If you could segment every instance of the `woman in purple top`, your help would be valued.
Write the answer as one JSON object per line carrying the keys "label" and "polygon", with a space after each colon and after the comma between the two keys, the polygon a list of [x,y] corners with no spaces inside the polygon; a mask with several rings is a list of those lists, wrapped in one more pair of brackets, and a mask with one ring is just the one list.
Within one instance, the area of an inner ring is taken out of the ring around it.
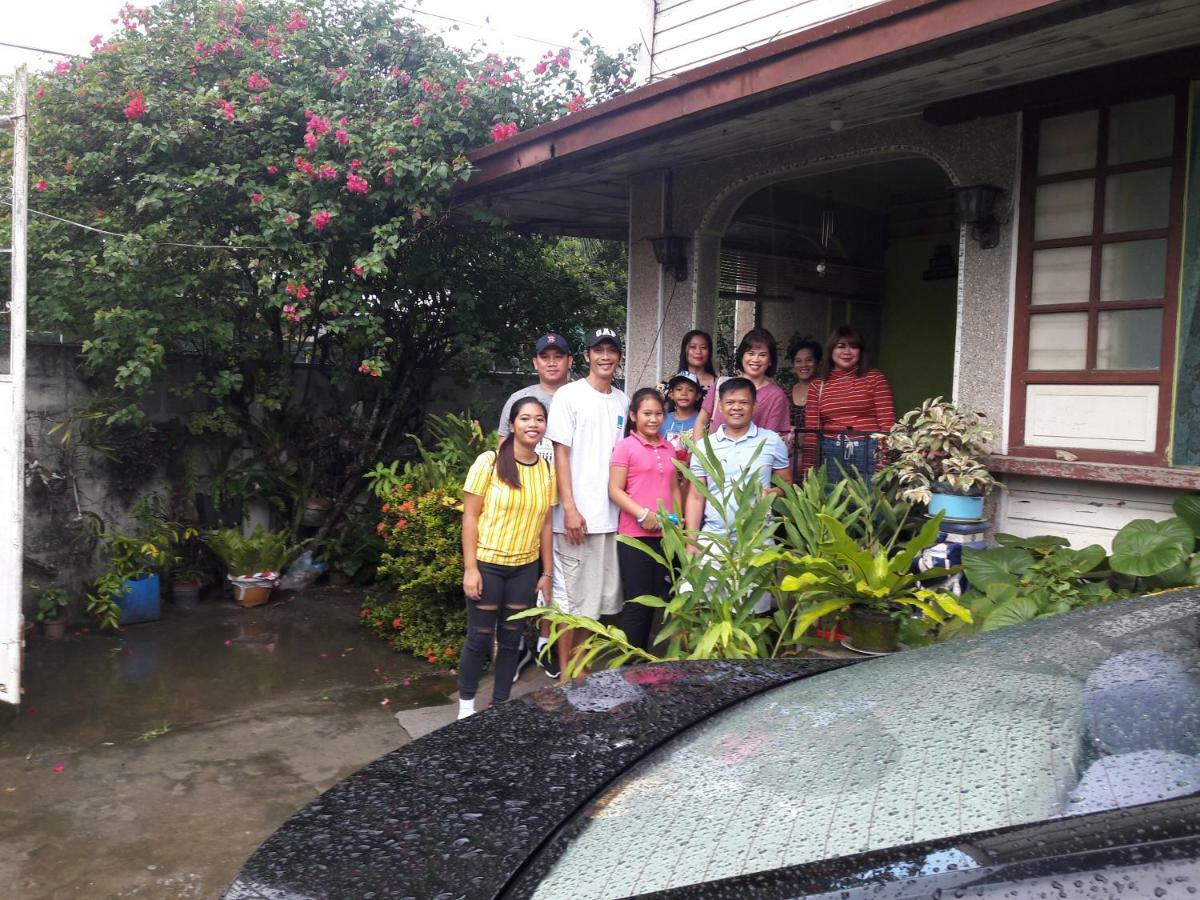
{"label": "woman in purple top", "polygon": [[[786,440],[791,432],[789,399],[785,391],[772,380],[777,370],[778,352],[776,340],[768,330],[756,327],[745,335],[737,349],[738,372],[756,386],[756,401],[752,422],[759,427],[774,431]],[[715,402],[718,391],[712,389],[705,398],[695,431],[696,440],[720,426],[725,421]]]}
{"label": "woman in purple top", "polygon": [[[661,556],[661,516],[679,514],[681,506],[679,476],[674,464],[676,450],[658,433],[664,419],[664,404],[661,396],[655,388],[642,388],[635,393],[631,402],[625,438],[614,447],[610,463],[609,497],[619,507],[618,534],[638,539]],[[665,568],[642,550],[619,541],[617,551],[623,592],[622,627],[631,644],[650,650],[653,609],[631,601],[636,597],[652,595],[665,600],[670,585],[669,574]]]}

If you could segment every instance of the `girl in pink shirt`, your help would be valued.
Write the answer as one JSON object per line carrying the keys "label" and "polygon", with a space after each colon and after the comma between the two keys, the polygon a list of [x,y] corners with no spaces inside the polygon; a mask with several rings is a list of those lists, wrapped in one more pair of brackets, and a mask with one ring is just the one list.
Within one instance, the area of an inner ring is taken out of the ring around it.
{"label": "girl in pink shirt", "polygon": [[[653,388],[642,388],[633,395],[628,419],[627,436],[614,447],[610,463],[609,497],[619,507],[618,534],[637,539],[661,555],[661,516],[678,513],[681,507],[679,476],[674,464],[675,453],[671,445],[658,434],[665,414],[662,396]],[[670,586],[668,571],[642,550],[619,540],[617,549],[623,592],[622,627],[631,644],[648,650],[651,645],[652,608],[631,601],[636,597],[651,595],[665,599]]]}

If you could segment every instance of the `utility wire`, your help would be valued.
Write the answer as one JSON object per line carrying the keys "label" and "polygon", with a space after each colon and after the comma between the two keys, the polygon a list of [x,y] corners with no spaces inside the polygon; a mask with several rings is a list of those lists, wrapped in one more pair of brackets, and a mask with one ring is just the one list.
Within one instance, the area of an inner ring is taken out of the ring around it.
{"label": "utility wire", "polygon": [[[160,241],[152,240],[136,234],[121,233],[99,228],[31,208],[27,211],[36,216],[66,224],[95,233],[116,238],[137,240],[153,246],[164,246],[195,249],[205,249],[239,251],[248,250],[278,250],[279,248],[262,245],[203,244],[182,242]],[[9,200],[0,199],[0,203],[11,208],[12,204]]]}
{"label": "utility wire", "polygon": [[572,44],[568,42],[554,42],[493,27],[490,23],[482,24],[407,6],[396,4],[397,8],[414,14],[427,16],[483,30],[496,31],[510,36],[555,48],[568,48],[580,52],[585,52],[584,48]]}
{"label": "utility wire", "polygon": [[5,47],[64,57],[71,57],[80,55],[82,54],[71,54],[58,51],[18,44],[0,41],[0,47]]}

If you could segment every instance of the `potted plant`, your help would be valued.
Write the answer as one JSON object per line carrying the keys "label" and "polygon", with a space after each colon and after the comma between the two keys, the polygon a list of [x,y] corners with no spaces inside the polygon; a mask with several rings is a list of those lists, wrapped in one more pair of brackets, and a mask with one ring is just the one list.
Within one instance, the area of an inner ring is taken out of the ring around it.
{"label": "potted plant", "polygon": [[49,640],[60,640],[65,636],[66,626],[65,610],[71,601],[65,588],[51,586],[41,592],[37,612],[35,618],[42,623],[43,632]]}
{"label": "potted plant", "polygon": [[891,429],[887,444],[896,459],[880,472],[885,483],[897,485],[901,499],[927,504],[929,515],[944,514],[947,520],[978,521],[982,519],[984,498],[998,485],[984,463],[990,452],[990,444],[995,438],[995,429],[985,421],[982,413],[966,413],[950,402],[937,397],[925,401],[920,407],[905,414]]}
{"label": "potted plant", "polygon": [[258,606],[266,603],[284,568],[301,550],[303,546],[288,546],[286,531],[270,532],[257,525],[248,537],[239,528],[223,529],[212,532],[206,538],[207,545],[225,565],[227,577],[235,589],[235,602],[244,607]]}
{"label": "potted plant", "polygon": [[196,603],[203,588],[212,581],[215,564],[211,553],[196,531],[188,529],[181,534],[182,539],[175,548],[170,572],[173,600],[182,605],[190,605]]}
{"label": "potted plant", "polygon": [[161,614],[160,581],[158,571],[169,560],[169,538],[146,535],[129,535],[110,532],[103,535],[106,553],[109,559],[108,569],[95,580],[93,591],[87,595],[87,611],[99,619],[102,629],[160,619]]}
{"label": "potted plant", "polygon": [[800,636],[821,617],[847,611],[850,648],[871,653],[889,653],[899,649],[898,634],[901,619],[916,614],[940,625],[948,616],[970,622],[970,613],[950,594],[925,588],[922,582],[942,579],[953,570],[936,569],[918,573],[912,572],[913,564],[920,552],[935,542],[941,523],[941,515],[929,520],[918,533],[893,554],[887,545],[870,551],[860,546],[837,519],[823,513],[817,515],[828,535],[817,555],[799,555],[787,550],[774,550],[770,556],[779,560],[785,573],[780,586],[783,591],[796,594],[802,608],[795,617],[794,630]]}

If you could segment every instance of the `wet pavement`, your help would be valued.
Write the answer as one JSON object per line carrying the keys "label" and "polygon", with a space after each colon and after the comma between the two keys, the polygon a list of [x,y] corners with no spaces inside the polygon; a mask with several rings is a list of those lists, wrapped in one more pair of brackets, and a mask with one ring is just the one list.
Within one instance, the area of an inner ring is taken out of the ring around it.
{"label": "wet pavement", "polygon": [[411,739],[394,716],[395,712],[449,703],[454,676],[393,651],[358,625],[361,594],[351,589],[319,588],[252,610],[216,598],[189,609],[165,605],[163,621],[129,627],[119,635],[73,632],[61,643],[33,636],[26,647],[23,706],[0,709],[0,882],[5,897],[217,897],[253,850],[296,809],[346,775]]}

